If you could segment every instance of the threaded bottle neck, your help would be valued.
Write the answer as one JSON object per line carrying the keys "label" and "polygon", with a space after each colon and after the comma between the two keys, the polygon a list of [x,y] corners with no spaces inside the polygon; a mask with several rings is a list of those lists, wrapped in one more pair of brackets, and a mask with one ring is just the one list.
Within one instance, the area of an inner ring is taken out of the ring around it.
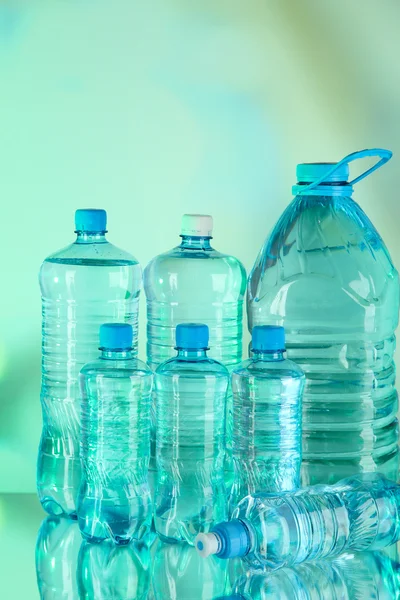
{"label": "threaded bottle neck", "polygon": [[76,231],[77,237],[75,243],[80,244],[106,243],[107,243],[106,235],[107,231],[98,232]]}
{"label": "threaded bottle neck", "polygon": [[211,237],[201,237],[193,236],[181,235],[182,240],[180,246],[180,247],[184,249],[201,250],[212,250],[211,243],[210,244]]}
{"label": "threaded bottle neck", "polygon": [[281,351],[264,352],[266,351],[253,350],[253,360],[268,362],[280,361],[284,360],[284,351],[280,350]]}
{"label": "threaded bottle neck", "polygon": [[184,360],[193,361],[207,359],[207,357],[206,348],[202,349],[191,349],[177,348],[178,355],[176,356],[180,359]]}
{"label": "threaded bottle neck", "polygon": [[101,348],[101,354],[99,358],[109,360],[126,360],[134,358],[133,349],[119,350],[114,350]]}

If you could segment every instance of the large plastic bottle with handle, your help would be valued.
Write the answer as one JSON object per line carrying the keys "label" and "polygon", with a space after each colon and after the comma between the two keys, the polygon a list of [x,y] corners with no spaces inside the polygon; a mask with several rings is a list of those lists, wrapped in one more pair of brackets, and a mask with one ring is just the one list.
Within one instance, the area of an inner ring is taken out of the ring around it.
{"label": "large plastic bottle with handle", "polygon": [[[249,277],[247,302],[249,331],[256,325],[281,325],[285,327],[288,357],[299,365],[306,374],[306,382],[303,399],[303,447],[302,484],[333,483],[356,472],[379,471],[396,481],[398,472],[398,443],[397,398],[393,357],[399,309],[399,281],[397,272],[382,238],[361,208],[352,198],[353,185],[390,159],[391,152],[380,149],[358,151],[337,163],[312,163],[297,165],[297,183],[293,189],[294,199],[280,218],[262,248]],[[357,159],[379,155],[380,161],[354,180],[349,182],[349,163]]]}

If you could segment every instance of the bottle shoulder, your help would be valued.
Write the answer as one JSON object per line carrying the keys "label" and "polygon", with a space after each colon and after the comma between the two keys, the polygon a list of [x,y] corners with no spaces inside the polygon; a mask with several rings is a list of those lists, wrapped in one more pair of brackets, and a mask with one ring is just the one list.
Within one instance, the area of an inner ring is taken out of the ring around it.
{"label": "bottle shoulder", "polygon": [[75,242],[49,255],[42,264],[42,269],[47,263],[70,264],[85,264],[90,263],[99,265],[111,263],[120,266],[137,266],[140,268],[138,260],[133,255],[126,251],[119,248],[108,241],[88,243],[79,243]]}
{"label": "bottle shoulder", "polygon": [[242,362],[233,372],[233,377],[246,378],[282,379],[286,378],[291,379],[305,379],[304,373],[298,365],[289,359],[267,361],[253,358],[251,358]]}
{"label": "bottle shoulder", "polygon": [[99,375],[108,378],[116,378],[136,376],[137,377],[151,377],[153,373],[152,371],[144,361],[136,358],[119,360],[98,358],[98,359],[83,366],[80,372],[83,377],[88,378],[95,377]]}
{"label": "bottle shoulder", "polygon": [[155,373],[160,376],[172,376],[178,374],[190,376],[191,375],[197,376],[199,375],[203,376],[206,375],[229,378],[229,373],[226,367],[221,363],[208,357],[200,360],[187,360],[176,357],[174,357],[159,365]]}
{"label": "bottle shoulder", "polygon": [[148,271],[156,269],[168,269],[171,265],[175,264],[177,260],[197,260],[201,261],[218,262],[232,268],[234,267],[245,273],[245,269],[240,260],[233,256],[222,253],[212,248],[203,250],[183,248],[180,246],[176,246],[170,250],[155,257],[150,261],[146,267],[145,271]]}

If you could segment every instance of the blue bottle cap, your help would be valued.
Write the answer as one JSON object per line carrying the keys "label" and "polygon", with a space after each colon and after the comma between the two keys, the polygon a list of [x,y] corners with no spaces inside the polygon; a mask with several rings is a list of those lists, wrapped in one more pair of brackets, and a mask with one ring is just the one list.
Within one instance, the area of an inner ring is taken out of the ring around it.
{"label": "blue bottle cap", "polygon": [[283,327],[279,326],[254,326],[252,332],[252,350],[256,352],[270,352],[285,351],[285,331]]}
{"label": "blue bottle cap", "polygon": [[105,210],[101,209],[78,209],[75,213],[75,223],[76,231],[91,232],[97,233],[106,231],[107,218],[107,214]]}
{"label": "blue bottle cap", "polygon": [[207,325],[198,323],[184,323],[182,324],[178,324],[176,328],[176,348],[183,349],[205,349],[208,347],[209,337],[209,330]]}
{"label": "blue bottle cap", "polygon": [[133,330],[131,325],[126,323],[107,323],[100,326],[100,349],[111,350],[126,350],[132,348],[133,338]]}
{"label": "blue bottle cap", "polygon": [[248,553],[250,541],[248,531],[243,522],[237,519],[234,519],[230,521],[220,523],[212,529],[212,533],[216,534],[221,539],[221,546],[216,554],[219,558],[223,558],[225,559],[244,556]]}
{"label": "blue bottle cap", "polygon": [[[302,163],[297,165],[296,170],[296,175],[298,183],[311,183],[319,179],[332,168],[335,163]],[[345,163],[341,165],[320,184],[321,186],[325,183],[332,183],[347,182],[349,177],[349,165]]]}

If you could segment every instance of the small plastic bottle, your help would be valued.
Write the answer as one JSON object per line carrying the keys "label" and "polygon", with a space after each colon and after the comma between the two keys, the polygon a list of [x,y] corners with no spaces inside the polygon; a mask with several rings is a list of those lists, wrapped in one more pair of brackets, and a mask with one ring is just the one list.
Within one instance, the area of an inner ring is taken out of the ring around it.
{"label": "small plastic bottle", "polygon": [[244,362],[233,371],[232,380],[234,425],[233,436],[234,482],[231,493],[230,504],[234,507],[245,496],[262,492],[278,493],[284,491],[293,491],[300,487],[301,448],[302,394],[305,379],[303,371],[293,362],[285,358],[285,349],[284,328],[277,326],[255,326],[252,333],[252,345],[253,357]]}
{"label": "small plastic bottle", "polygon": [[197,535],[195,544],[200,554],[205,557],[214,554],[221,558],[241,557],[254,568],[276,569],[312,560],[317,560],[353,551],[376,550],[392,545],[400,539],[400,485],[385,479],[381,474],[356,475],[333,486],[318,485],[291,493],[285,493],[278,495],[260,494],[243,499],[236,508],[231,521],[218,524],[210,533]]}
{"label": "small plastic bottle", "polygon": [[146,364],[134,357],[132,344],[133,340],[132,326],[126,324],[113,323],[102,325],[100,329],[100,346],[101,354],[98,360],[85,366],[81,371],[82,419],[81,456],[83,473],[78,502],[78,521],[82,535],[93,542],[111,538],[116,544],[128,544],[132,539],[141,540],[149,529],[152,519],[152,506],[148,481],[148,472],[150,441],[150,408],[153,374]]}
{"label": "small plastic bottle", "polygon": [[392,600],[400,596],[400,565],[381,553],[375,552],[363,552],[352,554],[345,554],[333,560],[325,560],[302,564],[292,568],[286,568],[270,573],[250,572],[238,579],[233,588],[232,595],[217,600],[345,600],[365,600],[371,598],[382,600]]}
{"label": "small plastic bottle", "polygon": [[210,530],[220,519],[221,515],[227,516],[227,500],[224,479],[226,400],[229,377],[228,371],[223,365],[207,356],[209,335],[207,326],[203,324],[179,324],[176,329],[176,346],[179,354],[158,367],[155,377],[157,400],[157,481],[155,505],[155,526],[160,537],[166,541],[186,541],[192,544],[197,533]]}

